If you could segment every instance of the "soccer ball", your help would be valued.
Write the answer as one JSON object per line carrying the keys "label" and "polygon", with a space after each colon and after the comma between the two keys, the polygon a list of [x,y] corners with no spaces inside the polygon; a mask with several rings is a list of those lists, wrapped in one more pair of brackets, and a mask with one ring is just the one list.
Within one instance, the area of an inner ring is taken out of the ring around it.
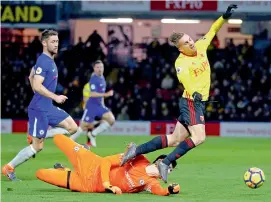
{"label": "soccer ball", "polygon": [[265,180],[265,176],[263,171],[261,169],[254,167],[249,169],[248,170],[244,175],[244,180],[247,186],[253,189],[254,189],[258,188],[262,186]]}

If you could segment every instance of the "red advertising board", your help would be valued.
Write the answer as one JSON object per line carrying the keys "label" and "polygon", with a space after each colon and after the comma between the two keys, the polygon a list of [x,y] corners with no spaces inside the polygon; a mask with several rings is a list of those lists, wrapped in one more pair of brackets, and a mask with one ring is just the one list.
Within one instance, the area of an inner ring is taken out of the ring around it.
{"label": "red advertising board", "polygon": [[159,1],[155,0],[151,0],[151,4],[150,7],[152,11],[177,11],[181,10],[186,11],[216,11],[217,9],[217,2],[216,0],[212,1],[198,0],[194,1],[186,0],[161,0]]}
{"label": "red advertising board", "polygon": [[12,123],[12,132],[15,133],[26,133],[28,129],[27,130],[28,126],[28,122],[25,120],[13,120]]}

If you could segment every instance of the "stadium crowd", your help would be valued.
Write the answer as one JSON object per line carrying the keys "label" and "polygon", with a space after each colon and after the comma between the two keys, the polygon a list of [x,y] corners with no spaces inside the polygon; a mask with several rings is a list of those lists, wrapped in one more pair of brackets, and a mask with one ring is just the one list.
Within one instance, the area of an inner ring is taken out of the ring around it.
{"label": "stadium crowd", "polygon": [[[79,43],[75,45],[70,45],[66,48],[60,47],[59,53],[56,59],[59,73],[57,93],[67,95],[69,99],[61,107],[78,120],[82,114],[82,91],[84,84],[88,81],[92,71],[92,63],[98,59],[103,60],[105,65],[105,74],[108,89],[113,89],[115,93],[112,97],[105,100],[106,106],[112,110],[118,120],[175,120],[179,114],[178,99],[182,96],[183,87],[177,80],[174,67],[174,62],[178,55],[178,50],[167,43],[161,45],[157,39],[145,46],[147,58],[139,62],[133,58],[129,60],[126,66],[121,66],[111,63],[103,52],[100,43],[93,43],[97,41],[104,43],[98,36],[87,39],[91,46],[79,39]],[[217,48],[217,41],[213,41],[208,50],[209,60],[212,68],[210,101],[206,103],[206,120],[211,121],[271,121],[271,90],[270,86],[271,74],[271,64],[270,47],[264,52],[260,53],[246,42],[242,45],[235,46],[231,40],[224,49]],[[32,97],[32,92],[28,78],[31,67],[35,64],[36,57],[40,54],[42,48],[39,39],[35,38],[29,45],[23,46],[19,43],[7,41],[1,43],[2,53],[1,67],[2,71],[2,118],[27,119],[27,107]]]}

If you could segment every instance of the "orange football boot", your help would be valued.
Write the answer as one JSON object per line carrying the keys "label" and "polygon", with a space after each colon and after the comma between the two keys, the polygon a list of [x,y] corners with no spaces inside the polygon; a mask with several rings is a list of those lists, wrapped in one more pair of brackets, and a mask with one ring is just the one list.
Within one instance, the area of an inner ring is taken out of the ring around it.
{"label": "orange football boot", "polygon": [[15,173],[15,169],[10,166],[10,165],[7,164],[3,166],[2,169],[2,174],[8,178],[9,180],[14,181],[19,181],[19,179],[17,179]]}

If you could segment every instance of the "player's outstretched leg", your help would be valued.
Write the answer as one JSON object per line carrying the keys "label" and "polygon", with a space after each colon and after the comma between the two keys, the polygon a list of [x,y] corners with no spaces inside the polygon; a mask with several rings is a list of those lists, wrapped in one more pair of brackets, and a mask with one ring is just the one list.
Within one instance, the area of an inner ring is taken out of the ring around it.
{"label": "player's outstretched leg", "polygon": [[2,173],[11,180],[14,181],[18,180],[16,177],[15,172],[15,168],[21,164],[25,162],[38,152],[42,150],[41,149],[43,146],[43,139],[41,140],[37,140],[37,138],[33,138],[33,144],[28,146],[23,149],[7,164],[2,167]]}
{"label": "player's outstretched leg", "polygon": [[84,133],[85,133],[85,129],[84,131],[82,126],[79,126],[77,132],[70,136],[71,139],[75,141]]}
{"label": "player's outstretched leg", "polygon": [[161,149],[168,147],[168,145],[167,136],[163,135],[165,136],[159,136],[154,138],[148,142],[138,146],[137,147],[135,143],[130,143],[130,145],[128,147],[126,152],[125,152],[121,162],[121,165],[123,165],[130,160],[135,157],[141,154],[144,154]]}
{"label": "player's outstretched leg", "polygon": [[44,138],[51,138],[55,136],[57,134],[63,134],[68,135],[70,134],[69,131],[66,130],[66,129],[58,127],[57,127],[47,130],[46,137]]}
{"label": "player's outstretched leg", "polygon": [[66,136],[61,134],[57,134],[59,135],[55,135],[53,140],[56,145],[68,158],[72,164],[76,171],[76,169],[81,165],[78,165],[78,160],[81,156],[83,159],[83,156],[91,156],[92,154],[92,152],[88,151],[85,147],[73,141],[73,140]]}
{"label": "player's outstretched leg", "polygon": [[85,122],[86,112],[89,110],[85,110],[85,111],[81,120],[80,126],[78,128],[77,132],[70,136],[71,139],[75,141],[83,134],[87,134],[88,131],[92,131],[94,129],[92,128],[98,127],[96,126],[100,124],[99,123],[97,124],[98,123],[94,121],[93,123],[91,122],[89,122],[89,118],[87,122],[86,120]]}
{"label": "player's outstretched leg", "polygon": [[167,179],[169,166],[170,165],[172,161],[176,160],[185,155],[187,152],[195,147],[195,145],[191,138],[187,138],[186,140],[182,142],[164,159],[160,162],[158,164],[158,169],[160,173],[161,177],[165,183],[166,181],[167,183]]}
{"label": "player's outstretched leg", "polygon": [[36,177],[41,180],[47,183],[64,188],[67,188],[67,183],[68,171],[61,170],[57,169],[39,169],[36,173]]}
{"label": "player's outstretched leg", "polygon": [[96,143],[96,136],[103,132],[104,132],[110,128],[115,122],[115,118],[112,112],[110,111],[108,111],[108,109],[104,107],[101,107],[98,113],[102,115],[102,120],[99,126],[92,131],[93,132],[88,132],[88,136],[91,142],[91,145],[95,147],[97,146]]}
{"label": "player's outstretched leg", "polygon": [[45,136],[47,137],[46,138],[50,137],[54,137],[57,134],[66,134],[71,135],[77,132],[78,127],[76,123],[68,113],[67,113],[63,110],[57,107],[53,106],[48,110],[47,117],[49,124],[47,124],[53,127],[53,129],[48,130],[49,134]]}
{"label": "player's outstretched leg", "polygon": [[28,146],[23,149],[6,165],[2,168],[2,173],[6,176],[11,180],[15,180],[17,179],[15,175],[14,169],[21,164],[25,162],[43,149],[44,138],[46,137],[46,134],[48,126],[48,119],[46,113],[39,111],[28,109],[29,125],[29,135],[33,138],[31,138],[32,143]]}
{"label": "player's outstretched leg", "polygon": [[137,146],[133,143],[129,145],[127,150],[124,154],[123,158],[121,162],[121,165],[123,165],[131,159],[138,155],[143,154],[149,153],[154,151],[168,147],[176,146],[182,141],[189,136],[189,134],[185,127],[178,122],[177,123],[173,133],[170,135],[157,136],[148,142],[141,145]]}
{"label": "player's outstretched leg", "polygon": [[186,153],[200,144],[204,142],[206,136],[205,131],[205,125],[201,124],[196,124],[198,125],[188,126],[190,133],[192,137],[190,138],[188,138],[181,142],[179,144],[167,157],[163,159],[163,161],[158,164],[158,168],[161,176],[164,181],[167,182],[168,169],[171,162],[176,160],[184,156]]}

